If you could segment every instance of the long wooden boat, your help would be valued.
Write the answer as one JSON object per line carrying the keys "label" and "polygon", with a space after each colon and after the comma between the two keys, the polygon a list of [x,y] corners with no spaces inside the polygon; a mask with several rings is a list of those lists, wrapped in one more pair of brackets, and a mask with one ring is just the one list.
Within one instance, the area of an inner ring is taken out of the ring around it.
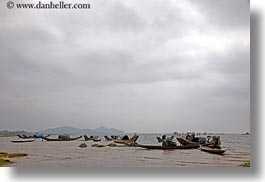
{"label": "long wooden boat", "polygon": [[194,145],[190,145],[182,146],[184,145],[172,146],[165,146],[149,145],[143,145],[139,144],[136,146],[148,149],[154,149],[163,150],[167,150],[182,149],[195,149],[199,147],[200,146]]}
{"label": "long wooden boat", "polygon": [[19,138],[24,139],[31,139],[35,138],[34,135],[30,136],[24,135],[17,135]]}
{"label": "long wooden boat", "polygon": [[17,143],[21,143],[32,142],[36,140],[34,139],[32,140],[14,140],[10,142]]}
{"label": "long wooden boat", "polygon": [[201,145],[200,150],[203,151],[215,154],[225,154],[223,153],[227,150],[223,150],[219,148],[212,148],[204,146],[202,146]]}
{"label": "long wooden boat", "polygon": [[78,136],[80,137],[70,138],[66,138],[68,139],[62,138],[53,138],[43,137],[44,140],[49,141],[71,141],[76,140],[82,138],[82,136]]}
{"label": "long wooden boat", "polygon": [[134,136],[127,140],[115,139],[113,139],[107,136],[104,136],[107,141],[112,141],[116,143],[119,143],[127,145],[131,145],[135,144],[135,143],[139,136],[138,135],[134,135]]}
{"label": "long wooden boat", "polygon": [[186,140],[186,139],[179,137],[176,138],[181,145],[185,146],[189,146],[190,145],[199,147],[200,146],[199,143],[194,142]]}
{"label": "long wooden boat", "polygon": [[39,138],[48,137],[51,135],[47,135],[43,136],[45,135],[35,134],[37,135],[28,135],[30,136],[24,135],[17,135],[19,138],[24,139],[30,139]]}

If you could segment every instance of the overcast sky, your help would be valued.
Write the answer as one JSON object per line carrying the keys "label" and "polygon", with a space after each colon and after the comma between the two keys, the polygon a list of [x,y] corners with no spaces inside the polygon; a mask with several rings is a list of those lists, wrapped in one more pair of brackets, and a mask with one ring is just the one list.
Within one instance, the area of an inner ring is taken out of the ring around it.
{"label": "overcast sky", "polygon": [[223,132],[244,132],[249,130],[250,124],[250,51],[249,2],[245,0],[189,0],[92,0],[88,1],[78,0],[77,3],[88,2],[92,5],[90,10],[10,10],[5,7],[5,1],[0,4],[0,129],[36,131],[52,127],[67,126],[92,129],[101,126],[112,127],[129,132],[218,131]]}

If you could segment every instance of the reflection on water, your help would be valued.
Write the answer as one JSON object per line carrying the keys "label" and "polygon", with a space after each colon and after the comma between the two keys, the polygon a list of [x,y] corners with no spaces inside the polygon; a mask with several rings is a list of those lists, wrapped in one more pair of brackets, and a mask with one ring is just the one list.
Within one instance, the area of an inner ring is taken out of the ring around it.
{"label": "reflection on water", "polygon": [[[53,142],[43,141],[39,139],[31,143],[12,143],[11,140],[17,140],[17,137],[0,137],[0,152],[8,152],[13,153],[17,152],[28,153],[27,157],[11,159],[17,163],[10,165],[13,166],[47,166],[80,167],[196,167],[203,166],[207,167],[212,166],[238,166],[246,161],[250,160],[250,136],[239,135],[233,134],[235,135],[221,135],[222,147],[227,150],[224,156],[203,152],[197,149],[185,150],[169,150],[165,151],[161,150],[149,150],[136,147],[102,147],[104,148],[90,147],[95,142],[91,141],[84,142],[88,145],[87,149],[77,147],[83,142],[83,138],[75,141],[63,142]],[[153,134],[141,134],[137,142],[143,144],[151,144],[162,145],[157,143],[156,136],[160,136]],[[102,137],[102,141],[97,143],[104,144],[108,144]]]}

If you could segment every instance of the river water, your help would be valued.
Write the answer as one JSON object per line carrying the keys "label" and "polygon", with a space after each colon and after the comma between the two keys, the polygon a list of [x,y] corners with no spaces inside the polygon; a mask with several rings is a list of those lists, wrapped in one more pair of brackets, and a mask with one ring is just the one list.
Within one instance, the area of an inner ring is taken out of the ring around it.
{"label": "river water", "polygon": [[[219,155],[203,152],[197,149],[183,150],[149,150],[137,147],[105,147],[99,148],[90,146],[95,143],[92,141],[86,141],[82,138],[75,141],[61,142],[43,141],[40,139],[30,143],[12,143],[11,140],[19,140],[18,137],[0,137],[0,152],[16,153],[19,152],[28,154],[28,156],[20,158],[13,158],[10,160],[17,162],[9,166],[44,167],[126,167],[208,167],[212,166],[221,167],[232,166],[236,167],[245,162],[250,160],[250,136],[235,134],[226,134],[224,135],[220,135],[223,149],[226,149],[225,155]],[[162,145],[157,143],[156,136],[161,136],[161,134],[139,134],[140,136],[137,142],[141,144],[147,144]],[[112,142],[106,142],[101,135],[102,141],[96,143],[105,145]],[[78,146],[84,142],[89,146],[86,148],[79,148]],[[55,138],[57,136],[51,136],[51,138]]]}

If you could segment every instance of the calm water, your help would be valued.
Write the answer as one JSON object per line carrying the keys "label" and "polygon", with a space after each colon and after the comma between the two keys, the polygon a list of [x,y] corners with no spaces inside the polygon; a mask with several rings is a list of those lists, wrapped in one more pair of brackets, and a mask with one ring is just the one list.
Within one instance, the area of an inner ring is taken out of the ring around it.
{"label": "calm water", "polygon": [[[18,137],[0,137],[0,152],[17,153],[15,152],[27,153],[28,157],[18,158],[12,158],[16,163],[10,166],[52,166],[75,167],[187,167],[232,166],[237,166],[250,159],[250,136],[238,135],[220,135],[223,148],[227,150],[224,156],[203,152],[197,149],[185,150],[172,150],[168,151],[158,150],[149,150],[136,147],[102,147],[104,148],[90,147],[95,142],[91,141],[84,142],[89,146],[86,148],[78,148],[79,144],[83,142],[83,138],[75,141],[63,142],[50,142],[39,139],[31,143],[12,143],[11,140],[19,140]],[[162,135],[150,134],[141,134],[137,142],[141,144],[151,144],[162,145],[157,143],[156,136],[160,136]],[[96,143],[103,144],[108,144],[102,136],[102,141]]]}

